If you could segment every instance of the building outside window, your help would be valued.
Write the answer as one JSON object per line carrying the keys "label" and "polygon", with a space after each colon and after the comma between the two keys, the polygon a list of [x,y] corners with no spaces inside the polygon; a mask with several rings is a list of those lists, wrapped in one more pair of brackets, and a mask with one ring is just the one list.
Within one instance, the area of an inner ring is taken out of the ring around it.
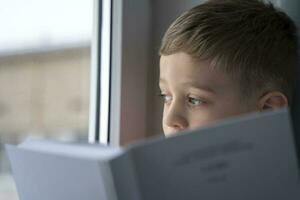
{"label": "building outside window", "polygon": [[1,0],[0,13],[0,137],[0,199],[18,200],[15,186],[11,175],[8,161],[4,149],[4,143],[18,144],[28,137],[49,138],[67,141],[87,141],[88,137],[89,100],[90,82],[90,47],[92,31],[93,11],[93,0],[46,0],[42,1],[36,0],[25,1],[17,0]]}

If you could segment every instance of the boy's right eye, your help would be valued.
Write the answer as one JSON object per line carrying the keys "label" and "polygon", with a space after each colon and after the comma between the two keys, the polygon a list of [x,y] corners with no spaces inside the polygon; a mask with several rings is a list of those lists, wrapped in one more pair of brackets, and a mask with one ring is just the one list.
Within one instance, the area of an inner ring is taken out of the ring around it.
{"label": "boy's right eye", "polygon": [[170,103],[172,100],[172,96],[164,94],[163,94],[158,95],[162,98],[164,103]]}

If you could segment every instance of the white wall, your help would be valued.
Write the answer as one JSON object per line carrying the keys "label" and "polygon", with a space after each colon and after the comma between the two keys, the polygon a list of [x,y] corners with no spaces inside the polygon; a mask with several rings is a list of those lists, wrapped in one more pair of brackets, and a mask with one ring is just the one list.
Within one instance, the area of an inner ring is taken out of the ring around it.
{"label": "white wall", "polygon": [[151,11],[150,0],[137,1],[135,0],[126,0],[122,1],[116,0],[113,3],[114,12],[113,13],[113,19],[112,64],[112,94],[111,99],[112,103],[111,110],[111,121],[110,126],[112,143],[116,145],[120,143],[125,144],[132,141],[146,137],[147,127],[147,82],[147,71],[151,65],[149,63],[151,46],[150,45],[151,40],[150,21]]}

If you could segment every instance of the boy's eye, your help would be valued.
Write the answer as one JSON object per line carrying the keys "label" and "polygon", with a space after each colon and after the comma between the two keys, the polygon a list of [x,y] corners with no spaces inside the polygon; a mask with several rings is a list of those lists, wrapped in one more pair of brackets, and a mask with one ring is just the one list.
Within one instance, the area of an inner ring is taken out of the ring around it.
{"label": "boy's eye", "polygon": [[168,103],[172,101],[172,96],[164,94],[160,94],[159,96],[163,99],[164,103]]}
{"label": "boy's eye", "polygon": [[191,97],[188,97],[188,102],[194,106],[196,106],[200,105],[204,103],[205,102],[200,99]]}

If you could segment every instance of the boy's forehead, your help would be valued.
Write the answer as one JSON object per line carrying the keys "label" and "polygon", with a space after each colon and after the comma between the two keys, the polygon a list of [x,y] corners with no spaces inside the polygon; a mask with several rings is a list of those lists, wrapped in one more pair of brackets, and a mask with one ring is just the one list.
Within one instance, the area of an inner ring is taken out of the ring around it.
{"label": "boy's forehead", "polygon": [[189,86],[202,87],[217,89],[217,88],[221,89],[228,86],[229,87],[236,85],[232,81],[230,76],[226,73],[213,67],[210,61],[195,61],[192,57],[185,53],[179,52],[181,53],[177,53],[165,56],[161,56],[160,63],[160,84],[172,85],[177,84]]}
{"label": "boy's forehead", "polygon": [[196,78],[199,73],[207,73],[211,71],[210,66],[210,62],[206,61],[196,61],[191,58],[192,57],[185,53],[176,53],[169,55],[165,56],[161,56],[160,63],[160,76],[162,77],[175,76],[188,78],[189,80],[192,79]]}
{"label": "boy's forehead", "polygon": [[178,81],[182,79],[186,79],[185,82],[198,82],[200,76],[203,77],[201,76],[208,78],[213,75],[217,75],[217,71],[214,70],[213,71],[209,61],[196,61],[191,58],[192,57],[185,53],[176,53],[169,55],[165,56],[161,56],[160,63],[160,78],[163,82],[167,82],[169,80],[167,79],[176,78]]}

